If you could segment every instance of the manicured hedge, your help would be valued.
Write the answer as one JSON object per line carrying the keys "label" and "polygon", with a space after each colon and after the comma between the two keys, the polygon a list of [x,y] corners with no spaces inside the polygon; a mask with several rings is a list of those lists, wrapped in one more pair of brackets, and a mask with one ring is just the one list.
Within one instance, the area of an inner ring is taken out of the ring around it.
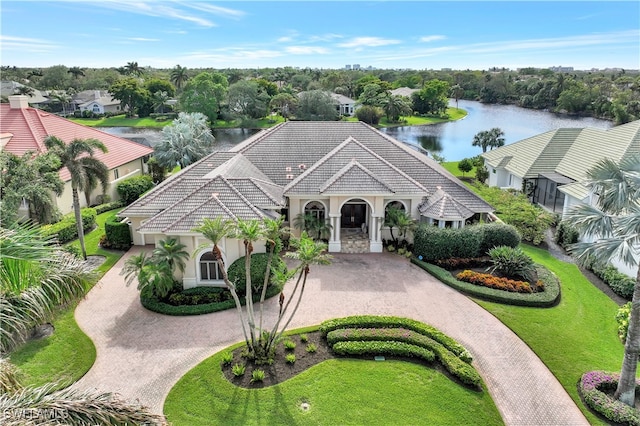
{"label": "manicured hedge", "polygon": [[129,224],[125,222],[121,222],[117,217],[113,216],[108,219],[105,223],[105,242],[101,244],[103,247],[120,250],[128,250],[132,244],[132,238]]}
{"label": "manicured hedge", "polygon": [[517,247],[520,242],[520,237],[517,230],[512,226],[501,223],[494,223],[490,224],[481,224],[469,226],[462,228],[439,228],[422,223],[414,233],[414,247],[413,251],[415,256],[427,262],[434,262],[438,260],[453,258],[478,258],[486,255],[491,248],[502,245]]}
{"label": "manicured hedge", "polygon": [[392,341],[344,341],[336,343],[333,347],[333,350],[336,354],[341,355],[362,356],[369,355],[382,355],[417,358],[430,362],[435,360],[435,354],[427,349],[418,346],[400,342]]}
{"label": "manicured hedge", "polygon": [[402,328],[346,328],[344,329],[339,329],[329,332],[326,337],[329,344],[333,346],[338,342],[353,341],[363,342],[364,341],[380,341],[389,342],[394,341],[416,346],[426,349],[435,354],[437,358],[450,373],[461,380],[465,384],[481,387],[482,380],[476,370],[468,364],[463,361],[441,344],[430,338],[422,334]]}
{"label": "manicured hedge", "polygon": [[327,320],[320,325],[320,330],[325,336],[332,331],[343,328],[404,328],[428,337],[441,344],[447,349],[464,361],[468,363],[472,361],[471,355],[466,348],[454,340],[437,329],[424,323],[407,318],[387,316],[359,315],[361,316],[352,316]]}
{"label": "manicured hedge", "polygon": [[109,211],[120,208],[125,206],[124,202],[120,200],[116,201],[98,205],[94,207],[95,210],[98,215],[103,213]]}
{"label": "manicured hedge", "polygon": [[601,279],[618,295],[628,300],[632,300],[633,290],[635,285],[635,281],[634,279],[619,271],[613,265],[600,265],[595,262],[595,258],[591,258],[586,260],[583,266],[591,271]]}
{"label": "manicured hedge", "polygon": [[[140,299],[142,306],[151,311],[167,315],[177,316],[198,315],[221,311],[236,307],[234,301],[230,300],[214,303],[195,305],[186,305],[174,306],[161,301],[153,295],[148,286],[140,292]],[[270,298],[280,293],[283,286],[272,285],[267,290],[266,298]],[[254,303],[260,301],[260,294],[254,294]],[[245,304],[244,298],[241,298],[241,305]]]}
{"label": "manicured hedge", "polygon": [[411,259],[412,262],[426,271],[445,284],[470,296],[494,302],[520,306],[539,307],[553,307],[559,302],[561,295],[561,290],[559,281],[553,274],[541,265],[536,265],[536,269],[539,278],[544,284],[545,291],[537,293],[528,294],[520,293],[512,293],[480,286],[460,281],[453,277],[449,271],[432,264],[415,259]]}
{"label": "manicured hedge", "polygon": [[[40,232],[45,236],[49,236],[56,235],[59,244],[63,244],[75,240],[78,236],[74,213],[73,212],[64,216],[62,220],[54,224],[45,225],[40,228]],[[85,233],[92,229],[96,223],[96,210],[93,208],[83,208],[81,211],[81,216],[83,224],[83,228]]]}
{"label": "manicured hedge", "polygon": [[[269,255],[266,253],[255,253],[251,255],[251,282],[254,293],[261,291],[264,282],[264,278]],[[231,264],[228,269],[228,276],[230,281],[236,284],[238,296],[244,296],[246,287],[245,256],[242,256]],[[271,269],[282,270],[286,270],[286,266],[284,262],[278,255],[274,255],[271,264]]]}
{"label": "manicured hedge", "polygon": [[490,288],[519,293],[533,293],[530,283],[525,281],[514,280],[489,274],[481,273],[469,270],[465,270],[455,275],[457,280]]}

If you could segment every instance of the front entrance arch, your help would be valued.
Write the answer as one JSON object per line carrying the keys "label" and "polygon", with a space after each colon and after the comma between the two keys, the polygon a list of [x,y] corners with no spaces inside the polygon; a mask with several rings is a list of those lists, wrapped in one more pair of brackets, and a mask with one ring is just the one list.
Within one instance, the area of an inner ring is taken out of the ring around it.
{"label": "front entrance arch", "polygon": [[361,229],[363,225],[367,223],[367,216],[368,205],[363,200],[353,200],[344,204],[341,209],[341,227],[344,228],[356,229],[360,228]]}

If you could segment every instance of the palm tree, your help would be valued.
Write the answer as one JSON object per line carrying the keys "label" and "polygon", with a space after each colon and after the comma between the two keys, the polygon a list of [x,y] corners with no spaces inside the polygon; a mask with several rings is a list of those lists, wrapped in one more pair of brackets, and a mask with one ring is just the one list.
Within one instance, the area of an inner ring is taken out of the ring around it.
{"label": "palm tree", "polygon": [[412,112],[412,108],[410,100],[407,97],[398,95],[389,95],[384,98],[382,106],[387,118],[391,122],[395,122],[399,121],[400,116],[406,115],[410,115]]}
{"label": "palm tree", "polygon": [[144,73],[144,70],[139,66],[137,62],[128,62],[124,67],[124,69],[127,75],[140,76]]}
{"label": "palm tree", "polygon": [[59,103],[61,103],[63,116],[66,116],[66,105],[68,105],[71,100],[71,96],[64,91],[60,90],[57,90],[50,93],[50,97],[54,99]]}
{"label": "palm tree", "polygon": [[386,208],[384,220],[382,226],[389,228],[391,238],[395,247],[399,246],[396,238],[393,233],[393,229],[398,226],[399,218],[404,212],[402,209],[394,205],[391,205]]}
{"label": "palm tree", "polygon": [[154,93],[153,94],[153,105],[152,105],[155,110],[160,112],[161,114],[164,113],[164,106],[169,99],[169,94],[165,91],[158,91]]}
{"label": "palm tree", "polygon": [[622,260],[628,266],[636,269],[636,282],[634,288],[622,369],[617,388],[614,397],[633,408],[635,400],[636,374],[640,348],[640,268],[638,268],[638,247],[640,247],[640,153],[623,158],[618,164],[609,159],[603,159],[587,172],[588,186],[597,198],[596,206],[581,204],[571,209],[565,219],[580,231],[581,235],[596,239],[592,242],[581,242],[570,246],[570,252],[575,255],[579,261],[583,262],[592,256],[597,263],[604,264],[615,258]]}
{"label": "palm tree", "polygon": [[189,253],[185,249],[186,245],[179,242],[177,238],[171,237],[164,240],[159,241],[158,246],[153,251],[153,260],[155,264],[167,263],[169,266],[172,272],[177,268],[180,272],[184,272],[187,260],[189,259]]}
{"label": "palm tree", "polygon": [[82,224],[80,209],[80,204],[78,192],[87,189],[93,178],[87,178],[90,175],[94,176],[101,184],[104,192],[109,182],[108,178],[109,171],[106,165],[100,160],[94,157],[95,150],[99,150],[104,153],[108,152],[106,146],[100,141],[96,139],[74,139],[69,144],[65,144],[62,140],[54,136],[50,136],[45,139],[45,145],[50,153],[57,156],[61,162],[61,168],[66,167],[70,173],[71,177],[71,182],[73,202],[77,229],[83,257],[86,261],[87,255],[84,240],[84,232]]}
{"label": "palm tree", "polygon": [[33,95],[35,91],[36,90],[31,87],[27,86],[20,86],[15,89],[15,94],[29,96]]}
{"label": "palm tree", "polygon": [[72,74],[76,80],[81,76],[85,76],[85,74],[84,69],[76,66],[75,66],[68,69],[67,72],[68,73]]}
{"label": "palm tree", "polygon": [[181,89],[184,83],[186,83],[189,78],[186,67],[183,67],[178,64],[172,70],[170,76],[170,81],[175,85],[177,89]]}
{"label": "palm tree", "polygon": [[[299,239],[293,238],[291,244],[296,251],[288,252],[284,256],[298,261],[299,265],[295,270],[298,274],[298,278],[289,298],[281,312],[271,334],[271,338],[274,342],[279,340],[295,315],[300,305],[310,270],[310,265],[325,265],[330,263],[332,256],[326,253],[327,245],[323,242],[313,241],[304,231]],[[285,315],[293,299],[296,297],[297,292],[297,300],[292,312],[282,328],[278,332],[278,328],[281,320]],[[296,291],[300,288],[299,292]]]}
{"label": "palm tree", "polygon": [[51,319],[57,307],[71,302],[83,296],[94,275],[86,264],[71,254],[61,251],[52,237],[43,237],[36,226],[16,225],[10,229],[0,227],[0,325],[0,353],[6,353],[18,344],[31,329]]}
{"label": "palm tree", "polygon": [[[278,252],[279,254],[282,245],[281,238],[289,234],[289,230],[287,227],[283,227],[284,217],[282,216],[277,219],[265,219],[264,222],[263,236],[267,242],[268,256],[266,271],[270,272],[273,258]],[[270,278],[272,274],[266,272],[263,284],[259,305],[260,305],[259,320],[259,330],[262,331],[263,319],[263,306]]]}
{"label": "palm tree", "polygon": [[[200,233],[213,244],[212,253],[218,264],[219,269],[223,277],[223,279],[233,298],[240,318],[243,334],[247,346],[250,347],[249,340],[245,324],[244,316],[239,298],[237,292],[235,284],[229,280],[221,251],[218,245],[223,239],[234,235],[235,222],[221,218],[220,216],[213,219],[204,218],[199,226],[192,229],[192,231]],[[197,251],[202,247],[199,247]]]}

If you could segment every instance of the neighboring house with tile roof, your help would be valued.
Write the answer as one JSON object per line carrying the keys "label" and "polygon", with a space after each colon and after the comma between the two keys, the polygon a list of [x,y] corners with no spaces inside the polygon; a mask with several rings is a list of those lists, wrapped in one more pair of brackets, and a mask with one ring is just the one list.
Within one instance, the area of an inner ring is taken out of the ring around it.
{"label": "neighboring house with tile roof", "polygon": [[[410,213],[413,218],[442,227],[461,227],[485,217],[494,209],[471,191],[435,161],[362,122],[287,122],[261,132],[240,143],[227,152],[216,151],[171,177],[122,211],[119,216],[127,217],[132,225],[134,244],[155,244],[169,236],[178,237],[191,253],[195,252],[182,277],[184,286],[221,285],[220,276],[210,260],[211,245],[205,238],[191,230],[200,224],[203,218],[250,219],[276,218],[283,214],[290,223],[301,214],[312,214],[331,225],[328,243],[330,252],[343,252],[345,237],[356,235],[364,241],[366,252],[382,252],[382,238],[388,238],[388,229],[382,229],[386,209],[391,203]],[[243,242],[233,239],[226,239],[220,243],[226,266],[243,255]],[[263,243],[257,251],[264,250]]]}
{"label": "neighboring house with tile roof", "polygon": [[74,95],[72,99],[72,103],[74,106],[74,110],[86,111],[90,111],[96,114],[113,113],[124,112],[121,105],[121,101],[113,98],[107,91],[93,90],[85,90]]}
{"label": "neighboring house with tile roof", "polygon": [[[116,184],[123,179],[140,174],[145,168],[145,159],[153,153],[153,149],[146,146],[75,123],[51,113],[29,107],[26,96],[9,96],[9,104],[0,104],[0,131],[3,150],[20,156],[29,151],[38,154],[46,152],[44,141],[48,136],[55,136],[68,143],[75,139],[97,139],[104,143],[108,150],[107,154],[97,151],[94,155],[106,165],[109,170],[110,178],[110,183],[106,193],[112,200],[117,200]],[[63,213],[72,212],[72,200],[70,176],[68,169],[64,168],[60,171],[60,178],[66,183],[63,194],[56,199],[59,210]],[[97,196],[102,194],[102,190],[99,186],[91,195],[92,203],[98,202]],[[85,197],[80,196],[81,205],[84,206]]]}
{"label": "neighboring house with tile roof", "polygon": [[356,101],[344,95],[335,93],[330,93],[330,95],[334,100],[336,104],[336,108],[340,115],[349,116],[353,116],[357,108]]}
{"label": "neighboring house with tile roof", "polygon": [[418,91],[421,89],[416,89],[405,87],[399,87],[401,88],[394,89],[390,91],[391,95],[398,95],[406,97],[411,98],[413,93]]}
{"label": "neighboring house with tile roof", "polygon": [[[19,88],[24,87],[28,87],[23,84],[13,81],[0,81],[0,95],[7,98],[13,95],[19,94],[18,92]],[[32,89],[33,91],[28,97],[28,104],[32,106],[37,107],[45,104],[49,102],[48,93],[36,89]]]}
{"label": "neighboring house with tile roof", "polygon": [[[617,162],[623,158],[636,153],[640,153],[640,119],[632,122],[607,129],[587,128],[562,128],[543,133],[481,154],[489,173],[489,185],[527,191],[532,201],[554,212],[564,214],[575,205],[582,203],[595,204],[594,197],[585,184],[586,172],[604,158]],[[619,269],[627,271],[620,264]]]}

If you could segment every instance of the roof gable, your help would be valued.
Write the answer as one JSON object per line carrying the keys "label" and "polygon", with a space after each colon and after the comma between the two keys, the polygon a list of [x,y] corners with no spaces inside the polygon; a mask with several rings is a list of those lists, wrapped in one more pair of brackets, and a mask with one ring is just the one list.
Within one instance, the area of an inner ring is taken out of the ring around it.
{"label": "roof gable", "polygon": [[394,192],[388,185],[379,179],[371,172],[354,159],[342,169],[325,182],[320,188],[320,193],[329,194],[362,193],[360,194],[384,193],[386,194]]}

